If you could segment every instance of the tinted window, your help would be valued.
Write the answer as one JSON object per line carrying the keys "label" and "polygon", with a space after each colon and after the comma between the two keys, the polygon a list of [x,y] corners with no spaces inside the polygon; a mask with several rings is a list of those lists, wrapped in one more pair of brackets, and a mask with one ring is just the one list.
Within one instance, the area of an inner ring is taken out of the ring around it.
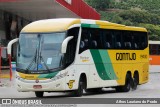
{"label": "tinted window", "polygon": [[147,34],[146,32],[128,31],[120,30],[102,29],[94,28],[82,28],[82,32],[80,44],[80,49],[79,53],[80,53],[88,49],[119,49],[126,50],[124,49],[131,50],[141,50],[145,49],[148,45]]}
{"label": "tinted window", "polygon": [[65,56],[65,62],[64,62],[66,66],[66,67],[72,63],[73,63],[73,62],[75,58],[76,48],[77,44],[76,46],[79,32],[79,28],[72,28],[74,29],[70,29],[67,33],[67,36],[73,36],[74,38],[70,40],[68,44],[67,49]]}
{"label": "tinted window", "polygon": [[150,51],[150,55],[160,55],[160,45],[158,44],[151,44],[149,45]]}

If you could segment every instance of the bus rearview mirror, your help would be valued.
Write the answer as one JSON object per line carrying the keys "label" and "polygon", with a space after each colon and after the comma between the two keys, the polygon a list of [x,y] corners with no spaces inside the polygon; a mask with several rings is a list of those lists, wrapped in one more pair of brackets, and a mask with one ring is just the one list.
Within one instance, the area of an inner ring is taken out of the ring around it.
{"label": "bus rearview mirror", "polygon": [[18,38],[16,38],[12,40],[8,43],[7,48],[7,53],[11,55],[12,45],[20,39]]}
{"label": "bus rearview mirror", "polygon": [[70,36],[66,38],[62,43],[61,49],[61,53],[66,53],[68,43],[73,37],[74,36]]}

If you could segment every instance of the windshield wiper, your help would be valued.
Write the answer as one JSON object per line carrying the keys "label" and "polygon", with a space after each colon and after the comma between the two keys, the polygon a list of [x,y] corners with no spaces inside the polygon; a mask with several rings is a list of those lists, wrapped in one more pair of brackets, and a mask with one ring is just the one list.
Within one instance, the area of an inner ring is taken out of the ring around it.
{"label": "windshield wiper", "polygon": [[41,63],[41,58],[44,63],[44,65],[49,73],[51,72],[49,68],[41,55],[40,53],[40,61]]}
{"label": "windshield wiper", "polygon": [[27,67],[25,71],[26,71],[27,74],[28,72],[31,67],[34,61],[36,65],[37,53],[37,49],[36,47],[36,51],[33,58],[31,62]]}

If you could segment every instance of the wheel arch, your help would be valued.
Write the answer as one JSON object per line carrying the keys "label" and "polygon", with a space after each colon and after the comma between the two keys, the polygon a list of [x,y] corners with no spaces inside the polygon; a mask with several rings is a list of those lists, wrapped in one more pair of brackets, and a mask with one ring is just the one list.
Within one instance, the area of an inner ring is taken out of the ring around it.
{"label": "wheel arch", "polygon": [[85,84],[85,88],[87,88],[87,75],[85,73],[81,73],[80,75],[79,82],[82,77],[82,80]]}

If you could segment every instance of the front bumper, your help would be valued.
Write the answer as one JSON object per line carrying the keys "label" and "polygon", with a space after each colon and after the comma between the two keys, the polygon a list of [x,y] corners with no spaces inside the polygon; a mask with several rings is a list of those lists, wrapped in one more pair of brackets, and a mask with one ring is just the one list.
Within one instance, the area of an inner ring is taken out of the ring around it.
{"label": "front bumper", "polygon": [[[65,83],[65,78],[62,78],[58,80],[50,80],[52,79],[44,80],[39,80],[38,84],[37,82],[36,84],[36,80],[20,80],[16,79],[16,87],[19,92],[23,92],[34,91],[65,91],[65,85],[68,85],[66,84]],[[35,89],[34,86],[35,85],[40,85],[43,87],[41,88]]]}

